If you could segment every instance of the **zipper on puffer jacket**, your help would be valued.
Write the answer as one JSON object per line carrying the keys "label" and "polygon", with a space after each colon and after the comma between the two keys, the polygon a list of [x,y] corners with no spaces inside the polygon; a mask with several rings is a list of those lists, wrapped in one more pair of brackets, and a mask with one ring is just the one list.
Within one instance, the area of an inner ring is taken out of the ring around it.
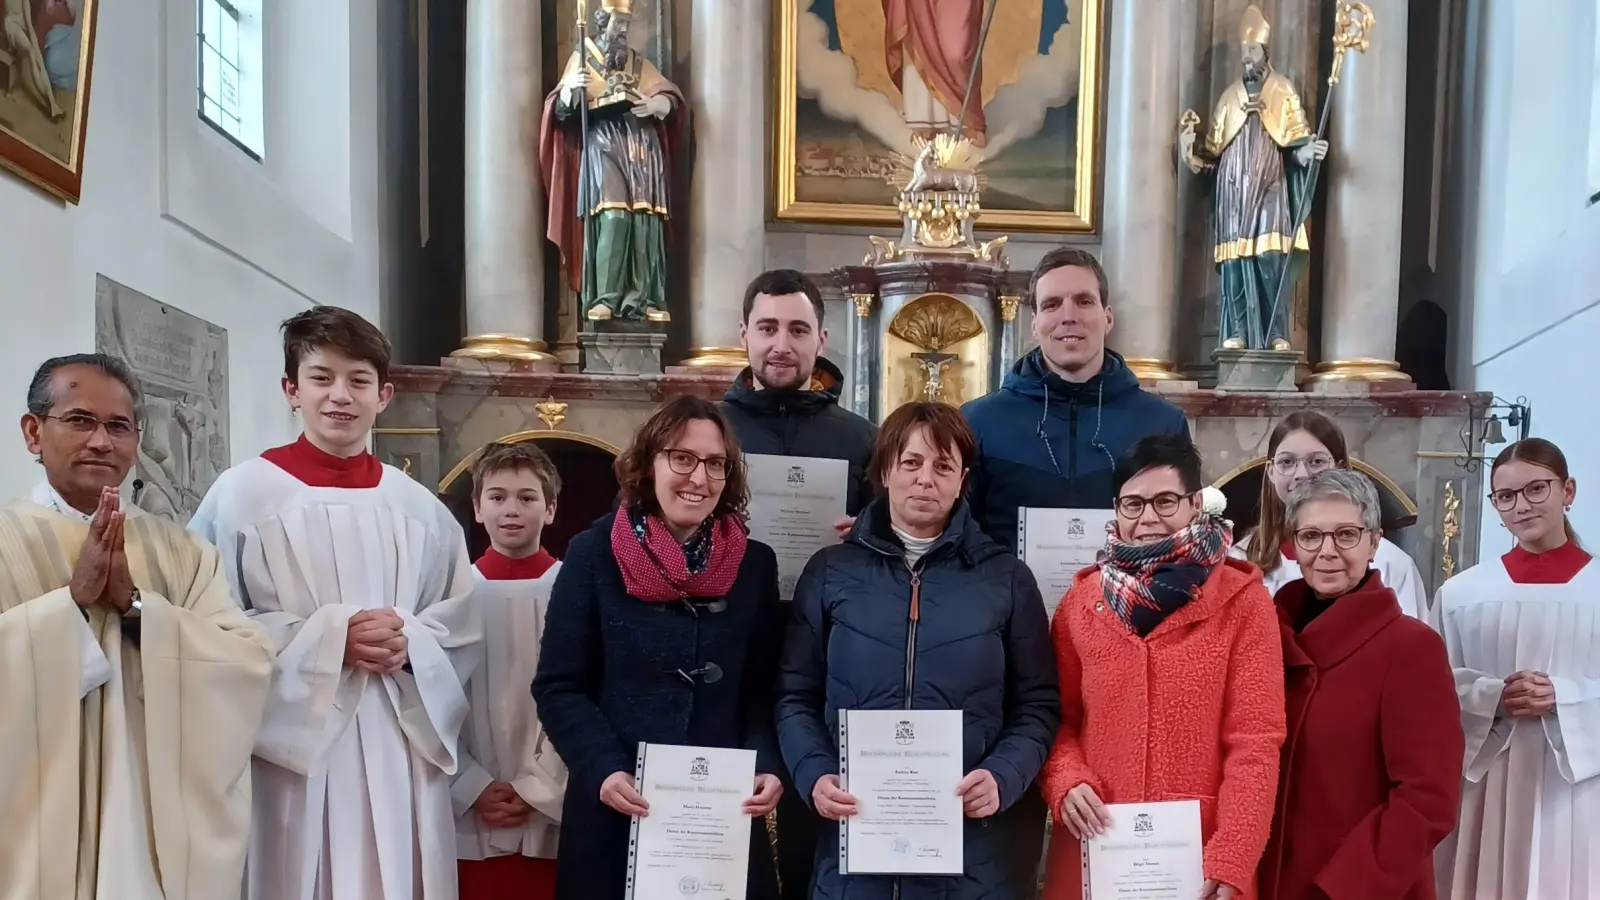
{"label": "zipper on puffer jacket", "polygon": [[[920,618],[920,575],[922,563],[920,559],[915,566],[908,566],[910,573],[911,594],[908,609],[906,653],[905,657],[903,709],[910,710],[912,706],[915,670],[916,635]],[[895,876],[892,888],[892,900],[900,900],[901,892],[901,876]]]}

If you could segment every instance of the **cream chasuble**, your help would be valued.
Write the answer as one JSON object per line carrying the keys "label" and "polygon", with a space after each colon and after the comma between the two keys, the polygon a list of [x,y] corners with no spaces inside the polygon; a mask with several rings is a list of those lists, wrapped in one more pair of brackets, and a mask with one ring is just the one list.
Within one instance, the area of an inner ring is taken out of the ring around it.
{"label": "cream chasuble", "polygon": [[269,642],[261,628],[237,609],[217,550],[164,520],[129,510],[124,537],[128,566],[143,603],[137,642],[125,635],[117,612],[100,603],[80,612],[67,587],[90,526],[70,507],[58,512],[53,492],[41,487],[32,501],[0,511],[0,855],[0,900],[229,900],[240,896],[251,817],[250,755],[273,669]]}
{"label": "cream chasuble", "polygon": [[[540,724],[531,692],[550,592],[559,568],[559,562],[538,579],[505,581],[478,580],[473,601],[484,624],[486,661],[469,682],[470,711],[461,737],[460,770],[452,784],[459,858],[477,860],[512,854],[554,859],[567,775],[566,768]],[[511,784],[521,798],[533,808],[523,829],[494,830],[485,826],[471,806],[494,780]]]}
{"label": "cream chasuble", "polygon": [[[1440,589],[1436,604],[1456,681],[1466,742],[1461,812],[1457,830],[1438,850],[1440,897],[1449,900],[1573,900],[1600,897],[1600,731],[1600,564],[1590,562],[1566,584],[1513,583],[1502,559],[1490,559],[1450,579]],[[1555,711],[1541,717],[1512,717],[1499,710],[1505,677],[1524,669],[1548,673],[1555,688]]]}
{"label": "cream chasuble", "polygon": [[[311,487],[265,459],[256,457],[221,475],[189,526],[221,547],[231,580],[251,616],[270,633],[278,657],[254,765],[256,807],[247,878],[249,900],[455,900],[455,839],[449,782],[458,768],[456,740],[468,705],[462,684],[480,661],[482,631],[470,605],[473,578],[462,531],[450,513],[427,488],[387,465],[376,488]],[[391,607],[402,616],[410,669],[381,677],[343,666],[348,622],[358,611]]]}

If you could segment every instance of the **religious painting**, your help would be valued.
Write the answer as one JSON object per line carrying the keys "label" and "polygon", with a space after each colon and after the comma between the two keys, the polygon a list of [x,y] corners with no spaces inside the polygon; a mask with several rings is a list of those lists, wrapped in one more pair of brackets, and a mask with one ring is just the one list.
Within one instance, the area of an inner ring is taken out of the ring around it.
{"label": "religious painting", "polygon": [[958,131],[982,152],[982,227],[1005,231],[1092,231],[1099,176],[1098,142],[1103,90],[1101,67],[1104,0],[778,0],[773,205],[778,220],[864,224],[897,224],[896,191],[920,139]]}
{"label": "religious painting", "polygon": [[139,444],[134,471],[133,503],[147,512],[181,524],[187,523],[218,476],[230,466],[227,330],[161,302],[101,275],[96,284],[96,350],[127,361],[142,391]]}
{"label": "religious painting", "polygon": [[98,0],[0,0],[0,164],[32,183],[71,203],[79,202]]}

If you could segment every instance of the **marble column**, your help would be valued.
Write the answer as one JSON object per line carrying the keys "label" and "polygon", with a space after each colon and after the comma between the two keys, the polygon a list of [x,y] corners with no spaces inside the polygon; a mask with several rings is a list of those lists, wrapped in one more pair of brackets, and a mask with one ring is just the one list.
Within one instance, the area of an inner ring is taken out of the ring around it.
{"label": "marble column", "polygon": [[1170,0],[1120,0],[1111,11],[1108,73],[1107,152],[1102,259],[1110,284],[1110,301],[1118,322],[1110,340],[1141,380],[1171,380],[1180,378],[1174,370],[1174,340],[1177,309],[1177,225],[1176,138],[1179,113],[1179,19]]}
{"label": "marble column", "polygon": [[767,69],[769,3],[693,0],[691,14],[692,76],[688,98],[693,111],[695,158],[688,212],[691,354],[685,366],[742,368],[748,363],[738,338],[744,288],[765,269],[766,100],[770,90]]}
{"label": "marble column", "polygon": [[543,192],[537,166],[537,132],[542,104],[540,5],[522,0],[467,0],[465,107],[464,278],[467,337],[455,357],[554,364],[543,343]]}
{"label": "marble column", "polygon": [[1345,53],[1340,81],[1333,89],[1328,138],[1330,146],[1322,177],[1328,179],[1324,261],[1321,359],[1311,383],[1408,381],[1394,360],[1398,317],[1403,194],[1408,0],[1366,0],[1374,19],[1367,51]]}

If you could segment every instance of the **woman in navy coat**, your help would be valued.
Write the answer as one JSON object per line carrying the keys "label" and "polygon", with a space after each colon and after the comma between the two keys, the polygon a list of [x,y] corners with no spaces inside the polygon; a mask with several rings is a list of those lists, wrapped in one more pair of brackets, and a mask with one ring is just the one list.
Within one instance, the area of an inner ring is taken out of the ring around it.
{"label": "woman in navy coat", "polygon": [[983,534],[959,499],[976,444],[957,409],[936,403],[907,403],[883,422],[871,465],[883,493],[863,511],[846,543],[823,549],[810,560],[799,582],[783,663],[777,727],[796,790],[821,816],[836,822],[857,813],[856,800],[840,787],[838,738],[841,709],[963,710],[963,780],[958,787],[966,817],[962,876],[893,876],[840,874],[838,825],[823,830],[813,876],[813,900],[1009,900],[1035,896],[1032,886],[1011,886],[1007,830],[994,816],[1017,802],[1040,772],[1061,719],[1058,678],[1045,607],[1033,577],[1025,565]]}
{"label": "woman in navy coat", "polygon": [[559,839],[556,900],[619,900],[624,896],[631,816],[648,813],[633,781],[639,742],[756,750],[758,778],[744,810],[752,816],[749,899],[776,898],[775,875],[763,820],[781,797],[781,761],[772,722],[777,661],[783,634],[775,555],[768,546],[748,540],[744,517],[748,494],[740,448],[717,406],[698,398],[680,397],[659,408],[615,463],[623,499],[615,512],[572,540],[553,588],[533,691],[548,737],[570,770]]}

